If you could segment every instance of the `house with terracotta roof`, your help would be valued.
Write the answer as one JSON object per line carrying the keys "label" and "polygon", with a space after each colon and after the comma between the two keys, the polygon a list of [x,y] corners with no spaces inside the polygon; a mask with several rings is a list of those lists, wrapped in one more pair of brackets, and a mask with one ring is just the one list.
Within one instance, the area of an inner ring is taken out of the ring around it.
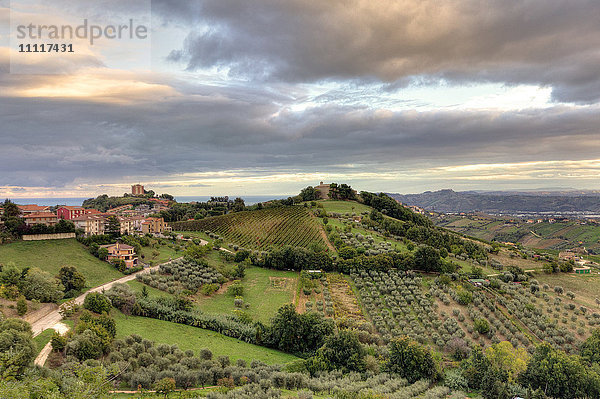
{"label": "house with terracotta roof", "polygon": [[20,211],[23,216],[28,214],[46,212],[50,212],[50,207],[48,206],[41,206],[34,204],[30,204],[28,205],[17,205]]}
{"label": "house with terracotta roof", "polygon": [[35,213],[28,213],[23,216],[24,221],[27,226],[32,226],[38,224],[43,224],[47,226],[52,226],[58,223],[58,219],[56,214],[49,212],[39,212]]}
{"label": "house with terracotta roof", "polygon": [[90,214],[101,214],[101,212],[95,209],[90,209],[84,208],[80,206],[62,206],[57,209],[57,214],[58,218],[62,219],[71,220],[83,215]]}
{"label": "house with terracotta roof", "polygon": [[104,245],[100,247],[108,249],[108,254],[107,261],[122,260],[127,268],[136,267],[138,264],[138,259],[134,247],[124,244],[118,242],[114,244]]}
{"label": "house with terracotta roof", "polygon": [[148,198],[149,201],[154,202],[165,207],[169,207],[170,202],[171,201],[162,199],[156,198]]}

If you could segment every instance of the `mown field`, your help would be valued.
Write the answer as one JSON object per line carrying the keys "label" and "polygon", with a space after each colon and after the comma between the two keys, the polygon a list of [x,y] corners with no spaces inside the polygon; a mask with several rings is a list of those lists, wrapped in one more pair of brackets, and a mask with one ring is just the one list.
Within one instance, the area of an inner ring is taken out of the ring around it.
{"label": "mown field", "polygon": [[236,244],[248,249],[266,249],[273,246],[278,247],[289,245],[307,248],[313,244],[326,245],[321,228],[317,220],[311,216],[306,208],[298,206],[291,206],[287,207],[277,207],[260,210],[239,212],[193,221],[175,222],[170,224],[175,231],[209,231],[222,237],[226,242]]}
{"label": "mown field", "polygon": [[364,212],[371,212],[372,208],[366,205],[353,201],[326,200],[321,200],[316,202],[322,205],[326,212],[332,212],[345,214],[348,213],[351,215],[354,213],[358,215]]}
{"label": "mown field", "polygon": [[167,262],[171,259],[174,259],[182,256],[183,252],[182,253],[183,247],[178,251],[168,245],[161,245],[155,248],[147,247],[142,247],[140,256],[144,255],[143,256],[143,261],[152,265]]}
{"label": "mown field", "polygon": [[12,262],[20,268],[31,267],[36,267],[48,272],[53,275],[57,275],[62,266],[74,266],[85,276],[88,287],[94,287],[124,276],[109,264],[98,259],[90,254],[85,247],[74,239],[65,240],[26,241],[20,241],[0,246],[0,263],[5,264]]}
{"label": "mown field", "polygon": [[[272,270],[255,267],[251,267],[246,270],[246,275],[242,282],[244,289],[243,297],[244,303],[249,306],[244,310],[251,316],[253,320],[268,323],[280,307],[286,304],[295,302],[294,301],[298,279],[298,273]],[[234,305],[234,297],[228,294],[225,288],[211,297],[206,297],[200,294],[197,298],[198,307],[203,311],[207,313],[212,313],[231,314],[236,309]]]}
{"label": "mown field", "polygon": [[596,302],[596,298],[600,298],[600,275],[596,274],[579,275],[572,273],[560,273],[552,274],[540,273],[535,276],[541,283],[545,283],[552,287],[557,286],[563,287],[565,291],[571,291],[576,294],[575,301],[594,310],[600,310],[600,308]]}
{"label": "mown field", "polygon": [[126,316],[114,309],[112,315],[115,319],[117,326],[117,339],[133,334],[137,334],[147,339],[158,343],[177,344],[181,350],[193,350],[196,354],[200,349],[208,348],[212,351],[214,356],[227,355],[233,360],[243,359],[249,362],[253,360],[259,360],[269,364],[282,364],[298,359],[294,356],[272,349],[246,343],[211,331],[185,325],[172,323],[166,321],[134,316]]}

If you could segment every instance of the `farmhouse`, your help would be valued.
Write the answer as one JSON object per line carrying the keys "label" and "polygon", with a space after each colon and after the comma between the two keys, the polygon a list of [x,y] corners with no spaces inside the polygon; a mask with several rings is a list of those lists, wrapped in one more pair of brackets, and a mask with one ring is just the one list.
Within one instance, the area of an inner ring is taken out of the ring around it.
{"label": "farmhouse", "polygon": [[118,242],[115,244],[103,245],[100,247],[108,249],[108,255],[107,259],[109,262],[113,260],[122,260],[125,264],[127,268],[129,268],[137,266],[138,262],[137,256],[134,250],[134,247],[124,244]]}

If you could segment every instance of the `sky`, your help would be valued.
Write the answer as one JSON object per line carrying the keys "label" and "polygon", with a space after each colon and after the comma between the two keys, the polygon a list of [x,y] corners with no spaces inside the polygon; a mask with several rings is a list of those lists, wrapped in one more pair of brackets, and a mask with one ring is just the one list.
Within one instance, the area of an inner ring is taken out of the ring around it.
{"label": "sky", "polygon": [[[130,1],[0,0],[0,198],[79,197],[124,193],[136,182],[156,191],[180,195],[246,195],[291,194],[321,181],[347,183],[360,190],[412,193],[447,188],[458,190],[497,190],[547,188],[599,189],[600,155],[600,3],[596,0],[451,0],[250,0],[134,0]],[[73,38],[74,54],[18,54],[17,24],[80,26],[84,19],[103,27],[130,21],[147,26],[149,33],[144,39]]]}

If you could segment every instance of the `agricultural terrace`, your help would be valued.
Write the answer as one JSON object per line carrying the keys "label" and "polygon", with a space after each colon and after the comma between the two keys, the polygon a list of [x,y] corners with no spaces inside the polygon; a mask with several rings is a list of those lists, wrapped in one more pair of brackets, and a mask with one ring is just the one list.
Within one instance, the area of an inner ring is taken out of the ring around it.
{"label": "agricultural terrace", "polygon": [[228,284],[224,285],[222,289],[212,296],[207,296],[200,294],[196,295],[195,300],[200,310],[206,313],[225,314],[233,314],[237,310],[242,310],[251,317],[253,321],[260,321],[267,324],[281,306],[293,302],[297,291],[298,273],[294,272],[279,271],[254,267],[248,267],[245,272],[245,276],[240,283],[243,288],[241,296],[243,303],[239,306],[235,307],[235,296],[227,292]]}
{"label": "agricultural terrace", "polygon": [[174,230],[181,231],[200,231],[209,232],[217,235],[224,240],[245,248],[263,250],[273,246],[278,247],[288,245],[307,248],[314,244],[326,246],[326,237],[317,219],[313,218],[306,208],[299,206],[282,206],[253,211],[236,212],[220,216],[206,218],[201,220],[170,223]]}
{"label": "agricultural terrace", "polygon": [[365,229],[361,224],[342,218],[330,218],[328,222],[338,233],[344,245],[356,248],[363,248],[366,250],[389,250],[394,249],[403,252],[409,252],[406,244],[402,241],[387,237],[375,231]]}
{"label": "agricultural terrace", "polygon": [[434,345],[440,350],[453,354],[464,350],[469,342],[485,346],[505,340],[509,341],[514,346],[533,351],[536,343],[543,341],[553,344],[572,354],[581,340],[585,340],[594,326],[600,325],[600,315],[589,308],[578,305],[570,296],[557,294],[547,285],[540,286],[533,280],[529,289],[519,284],[496,281],[490,288],[476,288],[465,282],[461,285],[453,285],[438,278],[422,277],[410,272],[395,271],[383,272],[371,270],[355,272],[350,275],[359,291],[360,298],[374,325],[385,341],[401,335],[406,335],[424,344]]}
{"label": "agricultural terrace", "polygon": [[100,260],[89,253],[85,246],[73,239],[65,239],[61,240],[23,241],[0,245],[0,264],[14,263],[18,268],[35,267],[56,276],[62,266],[75,266],[85,277],[88,288],[96,286],[124,276],[108,263]]}

